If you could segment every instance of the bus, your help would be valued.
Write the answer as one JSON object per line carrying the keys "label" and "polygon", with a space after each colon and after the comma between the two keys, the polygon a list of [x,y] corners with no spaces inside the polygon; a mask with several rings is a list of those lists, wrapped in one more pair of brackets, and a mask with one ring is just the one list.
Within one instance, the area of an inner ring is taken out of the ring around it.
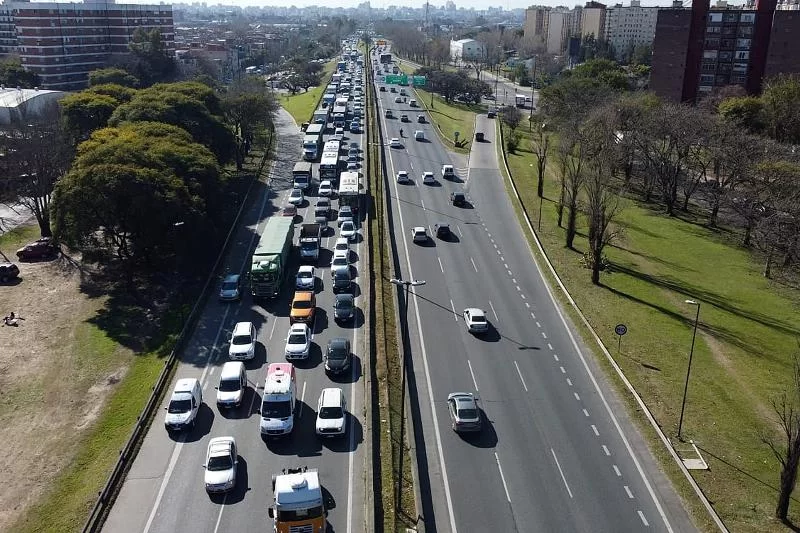
{"label": "bus", "polygon": [[361,180],[361,176],[359,172],[342,172],[339,181],[338,193],[339,207],[346,206],[350,206],[354,213],[358,213],[360,201]]}
{"label": "bus", "polygon": [[332,141],[327,141],[325,145],[319,167],[319,172],[320,180],[331,180],[333,184],[337,181],[339,168],[339,154],[338,141],[333,141],[336,145],[331,147]]}

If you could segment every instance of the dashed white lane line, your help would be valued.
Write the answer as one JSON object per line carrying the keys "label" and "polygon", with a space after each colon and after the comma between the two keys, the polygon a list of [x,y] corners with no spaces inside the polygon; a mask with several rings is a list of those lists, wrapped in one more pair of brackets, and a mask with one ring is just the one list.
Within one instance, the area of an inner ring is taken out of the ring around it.
{"label": "dashed white lane line", "polygon": [[573,393],[576,400],[579,401],[580,401],[580,397],[578,393],[576,392],[574,393]]}
{"label": "dashed white lane line", "polygon": [[617,477],[622,477],[622,476],[621,472],[616,464],[612,465],[614,471]]}
{"label": "dashed white lane line", "polygon": [[649,524],[641,510],[638,510],[637,512],[644,525],[644,526],[649,527]]}
{"label": "dashed white lane line", "polygon": [[559,359],[558,355],[554,353],[553,355],[554,359],[554,360],[558,362],[559,360]]}
{"label": "dashed white lane line", "polygon": [[512,271],[511,270],[507,270],[508,275],[510,276],[512,275]]}
{"label": "dashed white lane line", "polygon": [[568,493],[570,498],[573,498],[573,495],[568,484],[562,469],[561,468],[555,452],[553,448],[551,448],[551,452],[564,484]]}
{"label": "dashed white lane line", "polygon": [[499,458],[497,452],[495,452],[495,456],[500,475],[504,488],[506,496],[508,502],[511,503],[510,495],[502,469]]}
{"label": "dashed white lane line", "polygon": [[507,263],[503,262],[504,268],[506,268],[510,275],[511,272],[509,268]]}
{"label": "dashed white lane line", "polygon": [[456,228],[460,236],[463,237],[463,234],[460,228],[460,226],[456,226]]}
{"label": "dashed white lane line", "polygon": [[634,499],[633,493],[631,492],[630,488],[626,485],[623,486],[629,498],[630,499]]}
{"label": "dashed white lane line", "polygon": [[493,243],[493,244],[495,248],[495,249],[499,249],[498,248],[497,244]]}
{"label": "dashed white lane line", "polygon": [[439,263],[441,272],[444,273],[443,265],[440,257],[437,256],[437,259]]}
{"label": "dashed white lane line", "polygon": [[478,270],[473,258],[471,257],[470,256],[470,260],[474,269],[477,274]]}
{"label": "dashed white lane line", "polygon": [[531,315],[534,320],[536,319],[536,317],[534,313],[532,312],[531,311]]}
{"label": "dashed white lane line", "polygon": [[552,344],[550,343],[547,344],[548,348],[548,349],[553,350]]}
{"label": "dashed white lane line", "polygon": [[540,322],[537,321],[536,324],[538,328],[541,328],[542,327],[540,323]]}
{"label": "dashed white lane line", "polygon": [[420,199],[420,203],[423,210],[425,210],[426,209],[424,203],[424,201],[421,197]]}
{"label": "dashed white lane line", "polygon": [[468,365],[473,382],[476,391],[478,391],[479,390],[475,376],[469,360],[467,360]]}
{"label": "dashed white lane line", "polygon": [[515,278],[512,278],[512,284],[513,282],[516,286],[517,285],[517,289],[519,290],[519,286],[517,284],[517,281]]}
{"label": "dashed white lane line", "polygon": [[458,315],[456,312],[454,304],[452,300],[453,299],[450,299],[451,307],[455,321],[458,321]]}
{"label": "dashed white lane line", "polygon": [[602,445],[602,448],[604,452],[607,456],[611,456],[610,451],[606,445]]}
{"label": "dashed white lane line", "polygon": [[514,285],[516,286],[516,290],[519,292],[521,292],[521,289],[519,285]]}
{"label": "dashed white lane line", "polygon": [[526,309],[527,308],[529,309],[530,308],[530,304],[527,302],[525,302]]}
{"label": "dashed white lane line", "polygon": [[597,428],[593,423],[591,426],[591,427],[595,435],[595,436],[599,436],[599,432]]}
{"label": "dashed white lane line", "polygon": [[541,334],[544,339],[547,339],[547,336],[545,332],[543,331],[542,330]]}
{"label": "dashed white lane line", "polygon": [[269,340],[271,340],[273,336],[275,329],[275,325],[276,327],[277,320],[273,316],[272,326],[269,337]]}
{"label": "dashed white lane line", "polygon": [[589,417],[590,416],[588,410],[584,408],[583,411],[583,415],[584,413],[585,417]]}
{"label": "dashed white lane line", "polygon": [[528,392],[528,389],[524,379],[521,373],[521,371],[516,361],[514,361],[514,363],[523,386],[526,392]]}
{"label": "dashed white lane line", "polygon": [[520,294],[520,296],[523,300],[527,298],[526,297],[524,294]]}
{"label": "dashed white lane line", "polygon": [[218,532],[221,519],[225,506],[227,499],[228,494],[227,491],[224,495],[220,508],[218,515],[218,516],[214,529],[214,533]]}
{"label": "dashed white lane line", "polygon": [[562,374],[566,374],[566,371],[564,367],[562,366],[560,366],[560,372],[561,370]]}
{"label": "dashed white lane line", "polygon": [[303,384],[301,395],[301,408],[299,411],[298,416],[298,420],[302,417],[303,409],[302,410],[302,405],[304,405],[304,398],[306,390],[307,381],[304,381]]}
{"label": "dashed white lane line", "polygon": [[570,378],[566,378],[566,383],[567,381],[568,386],[572,387],[573,385],[573,384]]}
{"label": "dashed white lane line", "polygon": [[489,305],[494,315],[496,320],[499,322],[499,318],[493,305],[490,299],[489,301]]}

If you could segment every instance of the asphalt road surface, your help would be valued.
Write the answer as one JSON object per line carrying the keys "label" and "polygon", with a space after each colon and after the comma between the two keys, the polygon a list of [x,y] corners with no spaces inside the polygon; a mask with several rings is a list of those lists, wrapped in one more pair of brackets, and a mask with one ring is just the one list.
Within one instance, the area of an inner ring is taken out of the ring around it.
{"label": "asphalt road surface", "polygon": [[[329,268],[336,224],[334,220],[325,236],[317,271],[317,306],[310,360],[296,365],[299,401],[293,433],[286,439],[263,442],[259,432],[259,407],[268,362],[284,361],[284,343],[289,326],[288,311],[294,289],[294,269],[280,298],[261,305],[253,303],[247,290],[241,302],[224,303],[211,296],[174,375],[200,378],[205,402],[194,430],[174,439],[165,433],[162,415],[157,416],[127,477],[103,530],[110,532],[141,532],[145,533],[269,531],[273,528],[266,512],[272,501],[271,476],[284,468],[302,466],[318,469],[329,511],[328,521],[332,531],[352,533],[372,529],[364,524],[365,478],[370,458],[364,453],[364,379],[361,371],[368,365],[363,312],[359,311],[352,326],[338,326],[333,319],[333,298]],[[259,182],[253,192],[255,199],[247,210],[225,263],[227,272],[242,273],[249,269],[250,255],[269,216],[279,216],[291,189],[293,164],[301,158],[302,133],[287,113],[281,111],[277,117],[278,148],[269,188]],[[241,408],[233,412],[220,412],[215,403],[219,367],[227,360],[228,336],[237,321],[253,321],[258,331],[259,344],[255,359],[247,363],[249,385]],[[234,435],[239,454],[237,487],[225,496],[210,496],[204,491],[203,478],[206,449],[210,437]],[[320,391],[327,386],[343,388],[350,413],[346,438],[321,441],[315,434],[316,406]],[[334,380],[325,375],[321,356],[329,338],[349,337],[353,348],[353,373]],[[367,257],[362,237],[351,247],[355,272],[360,272]],[[299,209],[298,226],[306,215],[313,223],[313,204],[317,198],[313,196]],[[362,307],[359,285],[366,290],[366,281],[360,275],[356,280],[357,307]],[[297,268],[299,252],[295,249],[293,269]],[[359,140],[363,135],[349,135],[348,141]]]}
{"label": "asphalt road surface", "polygon": [[[422,435],[417,453],[426,457],[420,473],[426,531],[472,532],[505,531],[580,532],[695,531],[679,499],[655,463],[616,396],[577,337],[576,330],[554,302],[519,227],[498,169],[494,121],[483,116],[477,118],[476,131],[484,131],[486,142],[473,144],[469,159],[446,151],[431,124],[405,123],[384,117],[385,109],[392,109],[395,117],[405,113],[414,121],[421,111],[394,101],[397,94],[379,91],[381,118],[387,140],[404,130],[403,148],[384,148],[388,157],[389,190],[403,279],[426,280],[426,285],[412,288],[409,310],[412,363],[409,379],[412,408],[417,408]],[[484,431],[474,437],[462,437],[452,432],[446,402],[448,392],[475,392],[484,416]],[[488,334],[479,338],[467,333],[461,311],[469,306],[484,309],[492,325]],[[425,245],[412,243],[411,227],[424,225],[432,235],[435,223],[449,223],[455,235],[449,241],[433,238]],[[462,209],[452,206],[448,198],[451,191],[466,191],[470,204]],[[408,170],[414,183],[397,185],[394,176],[398,170]],[[441,165],[454,164],[457,178],[442,179]],[[423,171],[434,171],[437,185],[423,185],[421,177]],[[409,138],[415,129],[425,130],[425,142]]]}

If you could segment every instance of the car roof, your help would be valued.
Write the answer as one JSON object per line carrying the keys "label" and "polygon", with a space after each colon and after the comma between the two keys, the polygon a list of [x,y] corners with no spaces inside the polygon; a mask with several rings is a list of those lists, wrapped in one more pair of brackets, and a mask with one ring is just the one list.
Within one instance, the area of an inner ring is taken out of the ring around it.
{"label": "car roof", "polygon": [[309,301],[313,299],[314,293],[311,291],[296,291],[294,297],[294,301]]}
{"label": "car roof", "polygon": [[346,338],[340,337],[335,337],[337,338],[330,339],[328,343],[328,347],[335,349],[343,349],[347,347],[349,342]]}
{"label": "car roof", "polygon": [[289,332],[292,333],[306,333],[308,329],[308,328],[307,324],[298,322],[291,325],[290,328]]}
{"label": "car roof", "polygon": [[298,273],[303,272],[313,272],[314,270],[314,266],[312,265],[301,265],[298,269]]}
{"label": "car roof", "polygon": [[346,212],[351,212],[352,210],[351,206],[346,205],[344,206],[340,206],[339,211],[340,215],[343,212],[348,211]]}
{"label": "car roof", "polygon": [[325,388],[321,391],[320,398],[320,404],[325,407],[341,407],[343,404],[343,391],[339,388]]}
{"label": "car roof", "polygon": [[475,401],[474,395],[472,393],[460,392],[455,392],[448,395],[448,400],[454,400],[458,403],[464,403],[468,402],[474,405]]}
{"label": "car roof", "polygon": [[335,250],[334,253],[334,258],[340,257],[349,258],[349,254],[348,254],[347,250]]}
{"label": "car roof", "polygon": [[237,377],[241,374],[241,370],[244,366],[244,363],[241,361],[229,361],[223,364],[220,374],[220,379],[232,378]]}
{"label": "car roof", "polygon": [[413,231],[416,232],[422,232],[426,231],[426,228],[421,226],[415,226],[417,227],[413,227]]}
{"label": "car roof", "polygon": [[354,297],[352,294],[346,293],[340,293],[342,294],[337,294],[335,298],[337,302],[341,302],[346,301],[350,302],[351,304],[354,303]]}
{"label": "car roof", "polygon": [[464,310],[466,311],[464,312],[468,312],[473,316],[485,316],[485,315],[484,311],[478,308],[468,308]]}
{"label": "car roof", "polygon": [[223,278],[223,282],[238,282],[240,278],[240,274],[228,274]]}
{"label": "car roof", "polygon": [[234,437],[230,436],[219,437],[213,438],[209,441],[208,450],[208,455],[226,455],[230,453],[230,448],[234,445],[235,441]]}
{"label": "car roof", "polygon": [[348,245],[349,247],[349,242],[347,238],[345,237],[338,237],[335,244],[337,245],[343,243]]}
{"label": "car roof", "polygon": [[249,334],[252,326],[252,322],[239,322],[235,325],[233,333],[234,335],[239,334]]}

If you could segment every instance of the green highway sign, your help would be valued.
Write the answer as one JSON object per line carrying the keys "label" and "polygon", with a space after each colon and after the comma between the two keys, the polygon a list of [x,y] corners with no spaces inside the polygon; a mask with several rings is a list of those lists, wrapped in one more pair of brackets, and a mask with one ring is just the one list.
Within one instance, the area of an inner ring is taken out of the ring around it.
{"label": "green highway sign", "polygon": [[426,85],[426,76],[413,76],[413,86],[417,87]]}
{"label": "green highway sign", "polygon": [[388,84],[393,84],[408,85],[408,76],[404,74],[400,75],[391,75],[387,74],[385,77],[385,82]]}

